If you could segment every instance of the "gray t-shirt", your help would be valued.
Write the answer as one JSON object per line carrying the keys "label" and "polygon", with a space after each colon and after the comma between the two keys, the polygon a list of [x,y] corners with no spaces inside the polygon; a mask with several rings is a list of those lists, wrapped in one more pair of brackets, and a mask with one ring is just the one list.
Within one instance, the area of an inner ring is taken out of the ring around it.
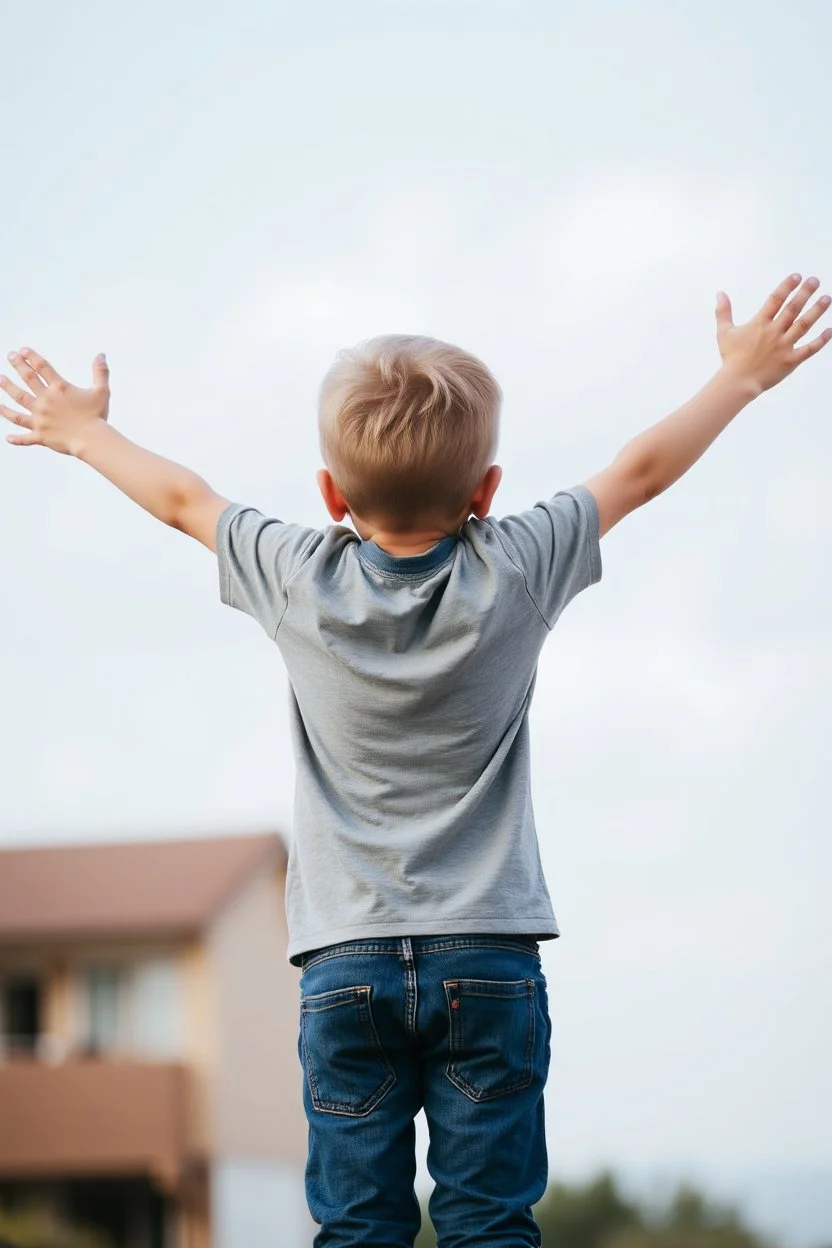
{"label": "gray t-shirt", "polygon": [[559,934],[540,861],[531,797],[528,719],[540,649],[561,612],[575,594],[601,578],[598,510],[589,490],[576,486],[518,516],[471,521],[423,555],[397,559],[341,525],[319,531],[267,518],[254,509],[232,504],[218,520],[217,545],[222,601],[253,616],[277,644],[288,668],[296,771],[294,834],[290,849],[286,893],[290,961],[299,962],[301,953],[337,942],[375,937],[514,932],[548,939]]}

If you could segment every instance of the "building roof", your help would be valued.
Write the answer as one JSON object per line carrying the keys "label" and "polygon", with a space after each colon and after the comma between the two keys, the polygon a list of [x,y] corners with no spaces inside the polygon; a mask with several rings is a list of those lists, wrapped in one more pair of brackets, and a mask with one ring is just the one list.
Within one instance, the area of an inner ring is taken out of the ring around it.
{"label": "building roof", "polygon": [[194,933],[205,927],[219,910],[258,870],[285,865],[286,851],[282,838],[274,834],[118,843],[104,843],[24,849],[0,849],[0,944],[56,938],[170,937]]}

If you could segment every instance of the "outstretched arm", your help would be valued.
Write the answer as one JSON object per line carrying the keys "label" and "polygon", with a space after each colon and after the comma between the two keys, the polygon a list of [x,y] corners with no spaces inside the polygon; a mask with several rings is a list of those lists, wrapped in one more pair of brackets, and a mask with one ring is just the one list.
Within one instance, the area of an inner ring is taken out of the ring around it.
{"label": "outstretched arm", "polygon": [[229,502],[212,490],[205,481],[188,469],[131,443],[107,423],[110,393],[108,368],[103,354],[93,362],[93,386],[88,390],[69,385],[39,354],[24,348],[20,353],[11,353],[8,358],[27,388],[20,387],[5,377],[0,377],[0,386],[22,410],[0,405],[0,413],[22,431],[7,437],[9,444],[20,446],[43,446],[85,461],[156,518],[192,536],[214,552],[217,520]]}
{"label": "outstretched arm", "polygon": [[631,511],[657,496],[678,480],[696,462],[731,421],[750,401],[780,382],[832,339],[831,329],[801,347],[797,345],[832,303],[826,294],[804,310],[820,284],[814,277],[802,282],[796,273],[782,282],[751,321],[738,326],[733,323],[730,301],[725,293],[718,294],[716,311],[718,344],[723,363],[720,370],[699,393],[673,413],[629,442],[608,468],[585,483],[598,503],[602,536]]}

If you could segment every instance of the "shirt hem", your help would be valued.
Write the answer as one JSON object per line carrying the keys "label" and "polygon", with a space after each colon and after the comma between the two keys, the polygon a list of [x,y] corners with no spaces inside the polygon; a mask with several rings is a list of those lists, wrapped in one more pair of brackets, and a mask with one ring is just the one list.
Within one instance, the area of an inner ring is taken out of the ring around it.
{"label": "shirt hem", "polygon": [[228,564],[228,532],[232,521],[241,511],[246,510],[245,506],[237,503],[230,503],[219,516],[217,522],[215,539],[218,564],[220,599],[223,605],[233,607],[230,570]]}
{"label": "shirt hem", "polygon": [[524,935],[540,940],[556,939],[561,935],[556,921],[551,914],[543,916],[530,916],[496,919],[492,914],[487,920],[473,916],[465,917],[456,920],[406,921],[352,925],[348,927],[328,929],[294,939],[289,942],[287,956],[290,963],[299,967],[302,955],[333,945],[355,940],[411,936],[498,935]]}
{"label": "shirt hem", "polygon": [[579,485],[562,492],[569,494],[577,500],[584,510],[587,519],[590,573],[590,584],[594,585],[600,582],[603,570],[600,546],[600,516],[597,502],[591,491],[585,485]]}

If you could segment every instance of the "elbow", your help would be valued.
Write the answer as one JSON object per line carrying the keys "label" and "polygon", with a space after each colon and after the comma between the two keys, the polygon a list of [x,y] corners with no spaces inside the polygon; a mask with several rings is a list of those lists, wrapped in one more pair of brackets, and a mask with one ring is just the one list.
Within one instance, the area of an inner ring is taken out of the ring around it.
{"label": "elbow", "polygon": [[667,465],[659,462],[654,455],[642,455],[632,459],[628,465],[628,472],[631,478],[633,489],[638,498],[638,506],[648,503],[664,492],[672,483],[667,474]]}
{"label": "elbow", "polygon": [[188,517],[190,508],[192,504],[192,498],[187,492],[179,490],[172,493],[165,502],[160,519],[171,528],[183,532],[187,532]]}
{"label": "elbow", "polygon": [[626,483],[626,490],[630,504],[629,510],[634,510],[651,501],[665,490],[670,482],[664,480],[658,466],[652,458],[640,457],[625,454],[619,458],[619,470],[621,477]]}
{"label": "elbow", "polygon": [[662,493],[668,488],[667,484],[654,474],[650,474],[641,479],[639,483],[638,490],[640,497],[640,506],[650,502]]}

